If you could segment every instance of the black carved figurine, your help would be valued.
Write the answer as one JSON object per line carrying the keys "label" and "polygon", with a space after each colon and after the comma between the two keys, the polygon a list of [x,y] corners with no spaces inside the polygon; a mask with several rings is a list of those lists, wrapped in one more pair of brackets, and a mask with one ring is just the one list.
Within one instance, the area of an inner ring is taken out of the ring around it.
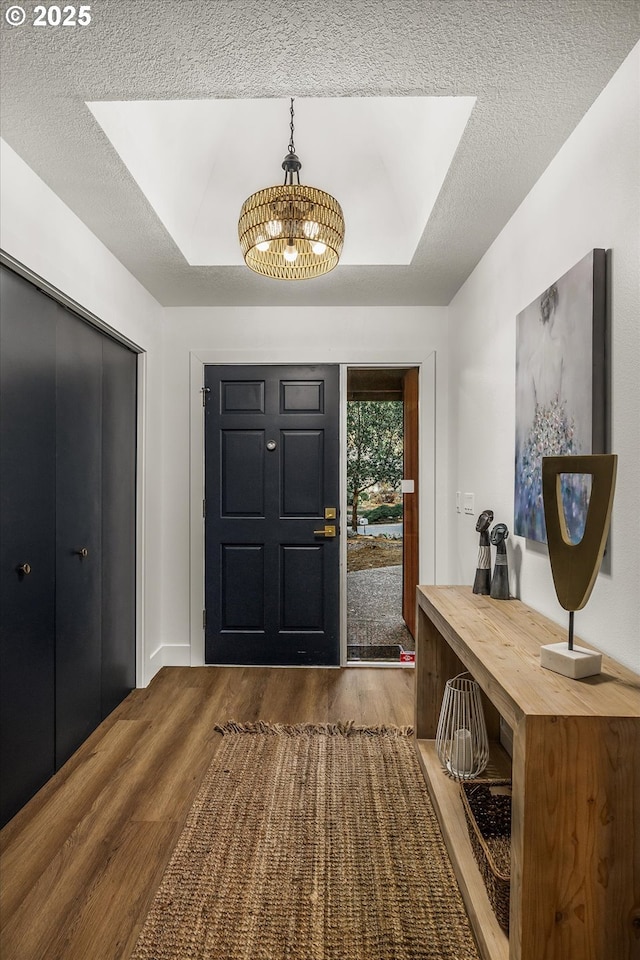
{"label": "black carved figurine", "polygon": [[488,529],[494,517],[493,510],[485,510],[480,515],[476,525],[476,529],[480,534],[477,566],[473,588],[473,593],[483,595],[489,595],[491,583],[491,562],[490,545]]}
{"label": "black carved figurine", "polygon": [[509,534],[506,524],[502,523],[498,523],[493,528],[490,539],[492,544],[497,547],[496,559],[490,592],[491,598],[506,600],[510,599],[507,557],[506,546],[506,540]]}

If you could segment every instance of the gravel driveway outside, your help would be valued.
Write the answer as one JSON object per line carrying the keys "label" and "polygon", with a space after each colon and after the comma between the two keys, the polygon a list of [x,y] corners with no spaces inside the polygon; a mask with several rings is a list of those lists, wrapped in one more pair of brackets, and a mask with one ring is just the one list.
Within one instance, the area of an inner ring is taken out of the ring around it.
{"label": "gravel driveway outside", "polygon": [[415,647],[414,641],[406,627],[402,618],[402,566],[390,566],[347,572],[347,594],[348,600],[347,629],[348,645],[359,645],[385,646],[391,644],[399,644],[406,650],[413,651]]}

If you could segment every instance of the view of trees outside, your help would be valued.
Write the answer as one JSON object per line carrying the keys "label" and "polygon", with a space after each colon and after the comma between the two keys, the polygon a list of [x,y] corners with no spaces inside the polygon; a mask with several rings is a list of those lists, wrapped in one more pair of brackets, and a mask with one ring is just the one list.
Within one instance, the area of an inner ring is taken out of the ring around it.
{"label": "view of trees outside", "polygon": [[363,501],[368,501],[374,488],[386,487],[391,493],[391,502],[395,501],[403,474],[403,401],[367,401],[357,400],[347,402],[347,474],[348,496],[352,512],[352,528],[356,532],[359,512]]}

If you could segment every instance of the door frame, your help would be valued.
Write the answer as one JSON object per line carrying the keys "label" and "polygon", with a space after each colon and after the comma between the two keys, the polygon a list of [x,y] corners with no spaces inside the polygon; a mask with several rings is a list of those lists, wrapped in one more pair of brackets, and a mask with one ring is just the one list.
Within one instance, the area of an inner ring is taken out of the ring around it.
{"label": "door frame", "polygon": [[[389,370],[418,370],[418,389],[419,393],[417,451],[418,475],[417,491],[418,499],[418,523],[420,525],[424,500],[432,496],[435,506],[435,485],[432,492],[423,489],[421,484],[422,476],[422,454],[423,438],[421,418],[429,408],[428,404],[422,402],[422,378],[431,374],[435,386],[435,352],[422,363],[349,363],[342,366],[341,387],[341,421],[344,434],[342,441],[341,472],[341,513],[346,527],[352,506],[347,502],[347,468],[346,445],[347,401],[347,374],[349,369],[359,368]],[[347,537],[343,536],[341,543],[341,596],[343,600],[341,608],[341,666],[360,667],[385,667],[394,666],[413,667],[413,664],[394,664],[387,661],[348,661],[347,592]],[[428,579],[423,573],[430,553],[422,551],[422,537],[418,525],[418,582],[435,582],[435,577]],[[400,603],[404,605],[404,578],[406,567],[403,553],[403,592]],[[427,471],[427,485],[436,478]],[[435,432],[432,447],[434,453],[431,463],[435,461]],[[435,542],[433,543],[434,559],[433,574],[435,574]],[[435,405],[432,411],[435,417]],[[403,414],[403,425],[406,423]]]}
{"label": "door frame", "polygon": [[[291,365],[336,364],[340,367],[340,471],[342,525],[344,529],[346,502],[346,380],[348,367],[419,368],[419,414],[420,418],[419,459],[421,474],[419,493],[419,510],[423,528],[419,540],[419,578],[421,583],[434,583],[436,568],[435,474],[436,450],[436,350],[431,351],[426,355],[407,356],[405,351],[384,351],[361,348],[353,349],[354,357],[318,356],[300,356],[299,348],[283,348],[277,349],[207,349],[191,350],[189,354],[190,364],[190,567],[189,571],[190,593],[189,656],[184,665],[204,666],[204,532],[203,511],[204,489],[204,410],[202,399],[205,365]],[[340,544],[340,666],[346,666],[347,641],[346,538],[343,534]]]}

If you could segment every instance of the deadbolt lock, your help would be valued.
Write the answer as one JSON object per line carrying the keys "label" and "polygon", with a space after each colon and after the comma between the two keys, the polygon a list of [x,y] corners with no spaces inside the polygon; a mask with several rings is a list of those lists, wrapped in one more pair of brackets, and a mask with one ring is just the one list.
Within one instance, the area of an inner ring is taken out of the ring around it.
{"label": "deadbolt lock", "polygon": [[337,509],[333,507],[325,507],[324,514],[324,518],[327,520],[335,520],[337,517]]}
{"label": "deadbolt lock", "polygon": [[319,536],[321,535],[327,538],[332,538],[336,537],[336,529],[335,525],[326,524],[322,529],[316,530],[313,531],[314,535]]}

